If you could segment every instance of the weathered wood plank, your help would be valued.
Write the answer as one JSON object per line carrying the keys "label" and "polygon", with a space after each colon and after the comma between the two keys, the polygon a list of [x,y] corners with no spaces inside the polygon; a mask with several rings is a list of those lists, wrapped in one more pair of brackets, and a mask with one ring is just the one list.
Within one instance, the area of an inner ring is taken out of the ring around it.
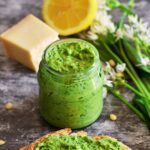
{"label": "weathered wood plank", "polygon": [[[18,63],[8,59],[4,56],[3,51],[2,45],[0,45],[0,139],[6,140],[6,145],[0,146],[0,150],[17,150],[22,146],[27,144],[39,137],[47,133],[52,130],[56,130],[56,129],[48,125],[40,116],[38,109],[38,87],[36,78],[36,74],[26,68]],[[121,140],[131,147],[136,150],[150,150],[150,133],[146,126],[125,106],[120,102],[110,95],[105,101],[104,109],[102,115],[95,123],[88,127],[83,130],[87,131],[91,135],[97,134],[110,135]],[[29,13],[32,13],[41,18],[41,0],[18,0],[20,1],[12,0],[0,0],[0,33],[7,29],[23,17]],[[140,2],[138,1],[136,5],[138,13],[150,22],[150,1],[144,0]],[[6,111],[3,106],[7,102],[12,102],[14,105],[14,110]],[[114,122],[109,121],[108,116],[112,112],[118,115],[118,120]],[[132,95],[130,92],[125,91],[127,97],[131,97]]]}

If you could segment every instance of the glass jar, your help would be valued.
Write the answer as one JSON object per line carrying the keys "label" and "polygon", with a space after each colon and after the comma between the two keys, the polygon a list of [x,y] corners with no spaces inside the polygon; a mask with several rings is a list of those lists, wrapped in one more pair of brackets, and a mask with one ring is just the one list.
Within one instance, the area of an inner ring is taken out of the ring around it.
{"label": "glass jar", "polygon": [[[99,55],[97,49],[91,44],[85,41],[77,39],[67,39],[63,40],[57,41],[53,43],[46,49],[39,67],[38,75],[39,89],[39,106],[41,114],[51,125],[62,128],[68,127],[74,129],[81,128],[89,125],[95,121],[99,116],[102,110],[103,106],[102,94],[103,80],[103,73],[101,64],[99,59]],[[67,73],[67,74],[56,71],[49,66],[46,60],[46,56],[52,48],[59,44],[63,42],[80,42],[80,44],[83,42],[91,47],[95,55],[94,62],[88,69],[80,72],[74,73]]]}

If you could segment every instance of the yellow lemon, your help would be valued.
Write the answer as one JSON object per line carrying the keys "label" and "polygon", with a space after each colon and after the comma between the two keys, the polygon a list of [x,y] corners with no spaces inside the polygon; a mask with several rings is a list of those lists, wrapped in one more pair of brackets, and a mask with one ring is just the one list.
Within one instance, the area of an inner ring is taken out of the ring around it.
{"label": "yellow lemon", "polygon": [[42,11],[43,17],[47,24],[49,25],[57,31],[60,35],[64,35],[65,36],[77,33],[89,27],[93,20],[96,14],[97,8],[97,0],[44,0],[43,4],[43,8]]}

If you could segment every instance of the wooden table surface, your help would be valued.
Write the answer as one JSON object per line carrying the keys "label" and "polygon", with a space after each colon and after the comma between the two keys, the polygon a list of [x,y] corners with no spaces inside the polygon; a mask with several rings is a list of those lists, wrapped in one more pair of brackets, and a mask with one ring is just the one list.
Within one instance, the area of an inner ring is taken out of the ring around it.
{"label": "wooden table surface", "polygon": [[[52,130],[56,130],[56,129],[47,124],[40,116],[38,109],[38,86],[36,76],[36,74],[20,64],[14,61],[10,60],[4,56],[2,45],[0,43],[0,139],[6,140],[6,144],[0,146],[0,150],[17,150],[24,145],[29,143]],[[150,150],[150,133],[144,123],[139,120],[137,116],[124,105],[116,99],[113,96],[109,95],[104,104],[104,109],[102,114],[100,118],[94,123],[88,127],[83,129],[91,135],[110,135],[120,140],[135,150]],[[23,17],[28,14],[32,13],[41,19],[41,8],[42,0],[0,0],[0,33],[1,33],[14,24]],[[136,0],[136,9],[142,17],[150,23],[150,1],[142,0],[141,2]],[[11,101],[14,105],[14,109],[9,111],[4,109],[4,104]],[[113,113],[118,116],[118,121],[113,122],[108,119],[108,114]],[[125,96],[130,99],[133,96],[130,92],[123,90],[125,92]]]}

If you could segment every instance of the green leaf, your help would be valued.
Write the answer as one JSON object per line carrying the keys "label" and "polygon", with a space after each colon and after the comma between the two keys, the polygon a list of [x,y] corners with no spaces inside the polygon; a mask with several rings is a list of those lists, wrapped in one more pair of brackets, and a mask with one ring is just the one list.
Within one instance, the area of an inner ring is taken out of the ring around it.
{"label": "green leaf", "polygon": [[145,102],[147,98],[139,96],[136,95],[133,100],[133,104],[138,108],[143,115],[148,126],[150,129],[150,120],[149,111],[148,113],[145,105]]}
{"label": "green leaf", "polygon": [[148,116],[144,103],[144,99],[143,101],[144,97],[141,97],[136,95],[133,100],[133,103],[141,110],[145,117],[146,115],[148,118]]}
{"label": "green leaf", "polygon": [[139,50],[137,46],[139,45],[133,41],[128,39],[124,37],[123,40],[123,44],[126,51],[126,53],[128,57],[132,63],[135,67],[140,69],[146,72],[150,73],[150,66],[149,64],[145,65],[146,64],[141,64],[141,61],[145,54],[141,54],[143,53],[140,49]]}
{"label": "green leaf", "polygon": [[150,94],[150,73],[147,73],[143,71],[139,70],[139,74],[142,80],[146,87]]}

